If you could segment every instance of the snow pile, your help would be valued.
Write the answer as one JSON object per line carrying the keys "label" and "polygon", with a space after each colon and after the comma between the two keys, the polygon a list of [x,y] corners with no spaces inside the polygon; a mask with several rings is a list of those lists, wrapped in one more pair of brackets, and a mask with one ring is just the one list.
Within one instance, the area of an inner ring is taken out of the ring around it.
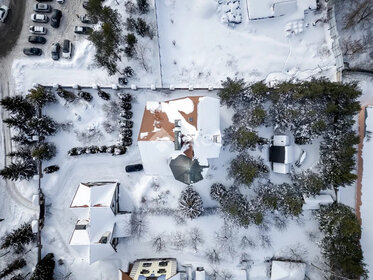
{"label": "snow pile", "polygon": [[272,264],[271,276],[271,280],[304,280],[305,278],[306,264],[302,263],[289,262],[281,261],[273,261]]}

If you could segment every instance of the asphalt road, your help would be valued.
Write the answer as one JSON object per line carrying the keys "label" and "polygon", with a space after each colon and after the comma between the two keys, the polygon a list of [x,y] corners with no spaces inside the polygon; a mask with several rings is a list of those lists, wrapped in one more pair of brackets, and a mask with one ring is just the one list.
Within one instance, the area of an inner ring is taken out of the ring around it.
{"label": "asphalt road", "polygon": [[24,16],[25,12],[26,0],[10,0],[9,6],[10,10],[6,21],[5,23],[0,23],[0,57],[6,56],[12,49],[15,45],[18,39],[22,29]]}

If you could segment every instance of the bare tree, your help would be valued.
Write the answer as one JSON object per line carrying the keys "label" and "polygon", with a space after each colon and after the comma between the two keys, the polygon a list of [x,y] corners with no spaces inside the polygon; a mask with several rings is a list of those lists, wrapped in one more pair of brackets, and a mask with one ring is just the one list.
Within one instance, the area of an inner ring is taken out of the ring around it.
{"label": "bare tree", "polygon": [[148,231],[148,223],[146,218],[146,214],[144,211],[138,210],[136,210],[132,212],[132,213],[130,221],[130,228],[131,234],[139,239],[140,238]]}
{"label": "bare tree", "polygon": [[140,43],[136,44],[135,50],[136,50],[137,59],[139,60],[140,64],[146,72],[150,71],[150,67],[148,64],[148,58],[150,54],[150,49],[145,44],[138,42]]}
{"label": "bare tree", "polygon": [[189,232],[189,241],[191,246],[195,252],[196,254],[198,251],[199,246],[203,244],[204,242],[202,235],[202,233],[197,227],[193,227]]}
{"label": "bare tree", "polygon": [[171,236],[172,244],[176,249],[181,251],[182,250],[186,247],[187,244],[185,236],[182,232],[178,231],[177,231]]}
{"label": "bare tree", "polygon": [[216,239],[217,243],[220,247],[221,250],[229,253],[232,257],[236,255],[236,240],[235,235],[236,237],[236,233],[234,230],[233,224],[229,223],[225,220],[224,224],[221,229],[217,232],[216,233]]}
{"label": "bare tree", "polygon": [[370,25],[373,21],[373,2],[370,0],[355,0],[352,4],[351,11],[346,14],[345,19],[345,24],[344,28],[347,29],[354,27],[360,24],[366,25],[369,27]]}
{"label": "bare tree", "polygon": [[364,53],[364,52],[368,50],[368,44],[361,39],[354,40],[350,37],[347,39],[343,39],[341,43],[342,51],[343,51],[343,55],[352,57],[358,54]]}
{"label": "bare tree", "polygon": [[206,256],[209,262],[212,263],[220,263],[221,259],[219,253],[214,249],[208,249],[206,252]]}
{"label": "bare tree", "polygon": [[167,247],[166,238],[165,234],[164,233],[160,233],[152,238],[151,243],[152,241],[152,246],[157,253],[165,251]]}

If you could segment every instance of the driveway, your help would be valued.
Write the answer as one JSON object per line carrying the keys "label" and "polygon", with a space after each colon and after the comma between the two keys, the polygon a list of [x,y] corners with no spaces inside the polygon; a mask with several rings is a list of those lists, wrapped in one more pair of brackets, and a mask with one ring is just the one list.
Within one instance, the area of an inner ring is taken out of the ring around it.
{"label": "driveway", "polygon": [[26,0],[11,0],[9,1],[0,1],[0,5],[8,5],[10,9],[9,14],[5,23],[0,23],[0,57],[6,56],[12,49],[16,43],[21,32],[23,23],[24,16],[25,12]]}

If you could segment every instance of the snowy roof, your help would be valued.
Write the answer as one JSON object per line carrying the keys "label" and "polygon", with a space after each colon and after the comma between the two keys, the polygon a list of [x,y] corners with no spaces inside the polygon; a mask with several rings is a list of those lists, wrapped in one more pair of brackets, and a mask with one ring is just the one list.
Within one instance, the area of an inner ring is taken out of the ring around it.
{"label": "snowy roof", "polygon": [[271,280],[304,280],[305,278],[305,273],[306,265],[303,263],[288,262],[282,261],[272,261],[271,278]]}
{"label": "snowy roof", "polygon": [[142,159],[145,172],[150,175],[161,175],[170,176],[172,175],[169,165],[170,160],[183,153],[191,159],[198,159],[202,162],[207,162],[207,159],[219,157],[221,145],[220,120],[220,104],[218,99],[210,97],[192,96],[163,102],[151,101],[147,102],[144,112],[143,118],[138,138],[138,143]]}
{"label": "snowy roof", "polygon": [[177,263],[176,259],[169,258],[165,259],[140,259],[135,261],[133,265],[130,273],[130,277],[134,280],[144,280],[149,279],[146,277],[153,277],[158,280],[169,280],[173,276],[177,275]]}
{"label": "snowy roof", "polygon": [[76,192],[70,207],[72,208],[77,207],[109,207],[112,201],[113,196],[116,188],[118,184],[117,182],[96,182],[94,183],[81,183],[78,188]]}
{"label": "snowy roof", "polygon": [[[128,220],[128,215],[120,215],[116,216],[111,207],[111,204],[116,194],[116,190],[119,185],[117,182],[98,182],[94,183],[80,183],[70,207],[77,215],[80,219],[76,225],[69,244],[78,252],[81,257],[91,263],[104,258],[116,252],[110,243],[113,237],[122,237],[126,236],[122,228],[124,228],[123,219]],[[103,237],[106,237],[106,242],[101,241]]]}
{"label": "snowy roof", "polygon": [[247,2],[249,14],[249,19],[253,20],[254,19],[260,19],[272,17],[279,16],[296,12],[299,18],[304,18],[304,11],[308,9],[316,9],[316,0],[259,0],[261,1],[255,0],[248,0]]}
{"label": "snowy roof", "polygon": [[272,144],[269,150],[269,160],[272,164],[273,172],[279,173],[286,174],[290,172],[291,163],[294,161],[294,149],[291,144],[290,137],[286,135],[275,135],[273,138]]}

